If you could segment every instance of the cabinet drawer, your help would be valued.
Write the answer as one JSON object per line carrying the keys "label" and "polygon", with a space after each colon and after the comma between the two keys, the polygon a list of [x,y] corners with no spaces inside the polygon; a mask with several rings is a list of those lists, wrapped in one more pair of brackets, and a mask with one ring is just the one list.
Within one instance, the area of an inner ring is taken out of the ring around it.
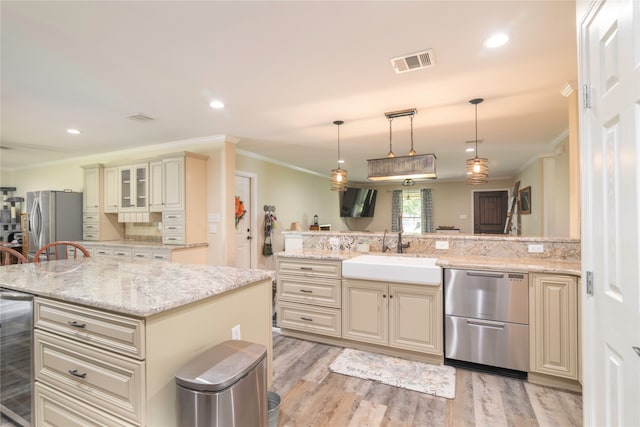
{"label": "cabinet drawer", "polygon": [[99,240],[98,236],[98,232],[94,231],[93,232],[83,231],[83,240],[92,241],[97,241]]}
{"label": "cabinet drawer", "polygon": [[341,281],[336,279],[327,279],[309,278],[301,276],[287,275],[280,275],[278,278],[278,292],[279,300],[318,305],[337,308],[341,308]]}
{"label": "cabinet drawer", "polygon": [[143,321],[136,319],[59,302],[40,298],[36,298],[34,304],[34,321],[35,327],[47,330],[97,346],[120,353],[141,359],[145,357],[144,337],[145,329]]}
{"label": "cabinet drawer", "polygon": [[89,223],[98,224],[99,222],[98,215],[94,213],[83,213],[83,223],[85,224]]}
{"label": "cabinet drawer", "polygon": [[185,229],[185,227],[183,223],[165,223],[163,227],[164,233],[184,233]]}
{"label": "cabinet drawer", "polygon": [[167,211],[163,212],[163,221],[166,222],[184,222],[185,220],[185,215],[184,211]]}
{"label": "cabinet drawer", "polygon": [[92,256],[112,256],[113,254],[113,249],[111,248],[100,248],[96,247],[91,250]]}
{"label": "cabinet drawer", "polygon": [[165,235],[167,234],[163,235],[163,244],[184,244],[185,242],[185,238],[183,234],[182,235],[178,234],[174,235]]}
{"label": "cabinet drawer", "polygon": [[285,258],[279,258],[277,267],[279,273],[302,275],[309,277],[323,277],[340,279],[341,275],[341,261],[317,261],[301,259]]}
{"label": "cabinet drawer", "polygon": [[133,427],[134,425],[112,415],[99,409],[72,398],[37,381],[34,388],[35,422],[34,426],[54,426],[77,427]]}
{"label": "cabinet drawer", "polygon": [[34,355],[35,379],[69,394],[86,403],[91,404],[129,420],[144,425],[144,413],[143,409],[145,400],[144,386],[145,380],[145,363],[64,338],[36,329],[34,333]]}
{"label": "cabinet drawer", "polygon": [[130,259],[132,256],[132,249],[115,248],[112,255],[117,257],[128,258]]}
{"label": "cabinet drawer", "polygon": [[83,232],[97,232],[99,229],[99,224],[97,223],[85,223],[87,222],[83,223]]}
{"label": "cabinet drawer", "polygon": [[278,302],[278,310],[277,321],[279,327],[294,329],[325,335],[341,337],[341,310],[337,309],[285,302]]}

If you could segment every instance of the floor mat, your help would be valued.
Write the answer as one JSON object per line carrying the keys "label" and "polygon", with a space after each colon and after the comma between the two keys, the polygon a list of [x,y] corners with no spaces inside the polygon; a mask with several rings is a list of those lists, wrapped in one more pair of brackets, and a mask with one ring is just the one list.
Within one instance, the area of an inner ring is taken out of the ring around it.
{"label": "floor mat", "polygon": [[341,374],[366,379],[378,381],[385,384],[451,399],[455,398],[455,368],[448,366],[444,366],[412,361],[394,357],[356,350],[347,348],[342,351],[330,366],[331,371]]}

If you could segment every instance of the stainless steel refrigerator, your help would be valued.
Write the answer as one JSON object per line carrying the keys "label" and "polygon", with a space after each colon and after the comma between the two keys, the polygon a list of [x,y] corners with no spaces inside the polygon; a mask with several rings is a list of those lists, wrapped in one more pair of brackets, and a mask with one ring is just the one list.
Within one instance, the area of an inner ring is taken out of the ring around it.
{"label": "stainless steel refrigerator", "polygon": [[79,192],[57,191],[36,191],[27,193],[27,200],[26,209],[28,221],[27,231],[28,245],[28,258],[32,259],[38,249],[52,242],[64,240],[77,241],[82,240],[83,235],[82,198],[83,194]]}

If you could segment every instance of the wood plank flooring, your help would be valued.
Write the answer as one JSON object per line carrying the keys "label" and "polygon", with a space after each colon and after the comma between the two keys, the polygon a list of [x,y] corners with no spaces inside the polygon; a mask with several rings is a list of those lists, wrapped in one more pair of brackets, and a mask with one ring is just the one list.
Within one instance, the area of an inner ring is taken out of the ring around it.
{"label": "wood plank flooring", "polygon": [[319,426],[344,427],[379,426],[480,426],[484,427],[511,426],[555,426],[562,427],[582,425],[582,397],[578,394],[535,385],[521,380],[456,368],[456,399],[446,399],[330,372],[329,365],[340,352],[342,348],[286,337],[274,332],[274,373],[272,390],[278,393],[282,399],[279,416],[279,426],[302,427]]}
{"label": "wood plank flooring", "polygon": [[[475,426],[484,427],[515,426],[569,427],[582,425],[582,397],[578,394],[535,385],[516,379],[456,368],[456,399],[448,399],[406,390],[367,380],[331,373],[328,367],[343,348],[286,337],[274,332],[273,391],[278,393],[282,400],[279,413],[279,427],[309,427],[313,426],[352,427],[448,426],[453,427]],[[11,422],[1,417],[0,427],[13,426]]]}

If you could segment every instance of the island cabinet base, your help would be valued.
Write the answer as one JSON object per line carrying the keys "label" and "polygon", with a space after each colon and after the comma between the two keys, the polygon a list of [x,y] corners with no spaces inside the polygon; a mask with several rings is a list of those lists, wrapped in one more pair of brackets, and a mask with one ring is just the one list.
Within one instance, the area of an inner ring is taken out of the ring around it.
{"label": "island cabinet base", "polygon": [[271,302],[272,284],[271,280],[265,280],[189,305],[146,318],[146,361],[147,425],[154,427],[176,427],[175,402],[175,373],[185,364],[206,350],[224,341],[231,339],[231,329],[239,324],[241,333],[241,339],[267,346],[267,384],[270,385],[272,380],[272,307]]}
{"label": "island cabinet base", "polygon": [[442,354],[437,355],[395,348],[384,345],[377,345],[358,341],[335,337],[298,331],[284,328],[280,328],[280,333],[284,336],[286,336],[336,346],[350,348],[382,354],[411,360],[440,365],[444,363],[444,358]]}
{"label": "island cabinet base", "polygon": [[[43,298],[37,298],[35,330],[37,348],[42,349],[36,352],[35,415],[36,425],[74,425],[178,427],[176,422],[175,375],[178,370],[198,355],[219,343],[231,339],[231,329],[239,325],[242,340],[264,345],[267,349],[267,384],[272,382],[272,307],[271,303],[272,283],[270,278],[205,299],[143,318],[138,318]],[[110,386],[121,393],[122,399],[116,400],[108,392]],[[116,371],[112,374],[103,373],[108,368]]]}

